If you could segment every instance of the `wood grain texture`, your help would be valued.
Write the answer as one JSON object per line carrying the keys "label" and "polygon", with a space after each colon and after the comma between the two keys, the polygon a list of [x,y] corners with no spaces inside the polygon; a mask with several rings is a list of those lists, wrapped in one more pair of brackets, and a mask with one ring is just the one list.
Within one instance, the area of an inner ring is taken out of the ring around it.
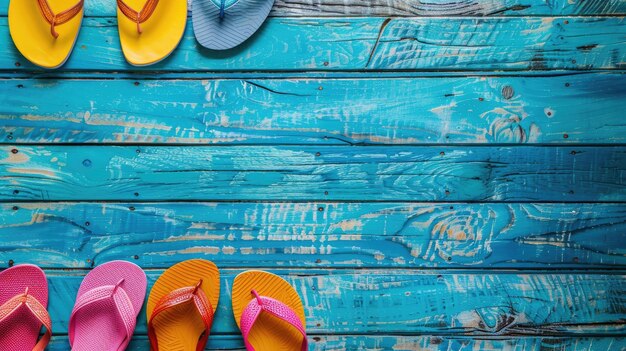
{"label": "wood grain texture", "polygon": [[[146,267],[150,286],[169,265],[191,257],[215,260],[222,270],[222,297],[208,350],[243,350],[228,299],[234,275],[247,268],[269,269],[284,276],[303,296],[312,351],[380,350],[626,351],[626,125],[624,121],[626,50],[626,0],[277,0],[272,17],[255,37],[237,49],[219,53],[198,48],[190,26],[174,55],[156,66],[137,68],[125,63],[119,47],[114,0],[87,0],[87,16],[71,60],[59,71],[43,73],[21,57],[10,43],[6,14],[8,0],[0,0],[0,35],[6,44],[0,55],[0,173],[0,266],[32,262],[47,268],[55,337],[50,351],[67,350],[67,323],[79,284],[91,266],[122,258]],[[147,350],[145,314],[141,312],[133,351]]]}
{"label": "wood grain texture", "polygon": [[[63,70],[82,71],[152,71],[168,72],[255,71],[438,70],[484,70],[625,69],[626,58],[624,17],[540,17],[522,18],[503,17],[499,18],[337,18],[333,19],[313,18],[271,18],[253,38],[237,48],[221,52],[210,51],[199,47],[189,25],[181,43],[172,56],[158,64],[147,67],[134,67],[125,62],[120,49],[115,18],[89,18],[85,20],[75,49]],[[0,67],[5,71],[40,71],[21,57],[12,44],[9,50],[0,51]],[[0,37],[9,38],[6,18],[0,18]]]}
{"label": "wood grain texture", "polygon": [[[347,16],[480,16],[563,15],[615,15],[626,14],[626,1],[622,0],[486,0],[477,1],[457,0],[308,0],[294,1],[290,0],[276,0],[270,16],[281,17],[324,17]],[[115,1],[103,0],[85,0],[85,14],[89,17],[115,16]],[[9,0],[0,0],[0,16],[6,16]]]}
{"label": "wood grain texture", "polygon": [[461,204],[343,203],[157,203],[153,204],[45,203],[16,203],[0,205],[0,265],[32,263],[49,268],[86,268],[112,260],[130,260],[145,268],[168,267],[183,260],[200,257],[211,260],[221,267],[380,267],[469,268],[626,268],[626,206],[621,204]]}
{"label": "wood grain texture", "polygon": [[550,0],[546,1],[536,0],[484,0],[478,1],[456,0],[336,0],[308,0],[295,2],[288,0],[277,0],[272,15],[277,16],[342,16],[346,15],[359,16],[498,16],[546,15],[550,16],[561,15],[616,15],[626,13],[626,2],[622,0]]}
{"label": "wood grain texture", "polygon": [[[623,108],[626,97],[626,75],[594,73],[551,77],[486,77],[340,79],[158,80],[54,80],[10,79],[0,80],[0,143],[115,143],[260,144],[436,144],[459,143],[475,144],[522,143],[595,143],[626,143],[626,123],[623,117]],[[43,95],[47,103],[40,103]]]}
{"label": "wood grain texture", "polygon": [[[362,350],[391,351],[482,351],[486,350],[495,351],[589,351],[597,350],[610,351],[622,351],[626,346],[626,339],[619,337],[508,337],[489,338],[487,337],[475,338],[442,335],[432,336],[345,335],[317,335],[309,337],[309,351],[339,351]],[[219,350],[246,351],[240,336],[211,335],[206,350],[214,351]],[[67,336],[55,336],[48,348],[48,351],[67,351],[69,347]],[[147,336],[136,336],[128,347],[126,351],[144,351],[149,349]]]}
{"label": "wood grain texture", "polygon": [[[414,335],[438,333],[464,335],[562,335],[623,335],[626,331],[626,278],[622,275],[600,274],[529,274],[508,272],[498,273],[464,273],[446,271],[394,270],[334,270],[293,269],[286,271],[273,270],[292,284],[302,297],[307,318],[307,329],[310,334],[389,334],[409,332]],[[55,302],[49,308],[56,333],[66,334],[68,321],[78,287],[86,271],[77,270],[47,271],[51,294]],[[239,334],[228,302],[234,277],[240,270],[222,269],[222,293],[211,334]],[[145,313],[141,312],[135,332],[139,335],[146,335]],[[151,270],[147,272],[150,287],[162,271]]]}
{"label": "wood grain texture", "polygon": [[502,201],[613,202],[626,200],[626,147],[502,147],[344,146],[269,146],[191,147],[154,146],[144,147],[92,146],[81,147],[63,146],[9,146],[0,146],[0,201],[39,200],[51,201],[78,200],[160,201],[165,200],[260,200],[443,201]]}

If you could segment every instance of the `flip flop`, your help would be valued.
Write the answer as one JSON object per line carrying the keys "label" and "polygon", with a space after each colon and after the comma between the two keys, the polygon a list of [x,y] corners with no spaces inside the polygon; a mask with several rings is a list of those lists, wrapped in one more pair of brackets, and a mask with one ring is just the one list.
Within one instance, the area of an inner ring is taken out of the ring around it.
{"label": "flip flop", "polygon": [[120,41],[124,56],[129,63],[136,66],[144,66],[154,64],[168,57],[178,45],[183,35],[187,20],[187,0],[169,0],[165,1],[153,0],[117,0],[118,10],[117,9],[118,26]]}
{"label": "flip flop", "polygon": [[210,261],[199,259],[194,259],[179,263],[166,270],[155,283],[150,293],[147,304],[148,332],[152,351],[185,351],[204,350],[209,336],[220,294],[220,275],[217,267]]}
{"label": "flip flop", "polygon": [[[48,286],[45,274],[39,267],[27,264],[15,266],[0,272],[0,350],[15,351],[43,351],[50,340],[52,331],[50,317],[47,311],[48,297]],[[46,329],[44,336],[37,342],[43,324]]]}
{"label": "flip flop", "polygon": [[232,306],[235,319],[242,333],[247,351],[280,351],[309,350],[305,328],[306,328],[305,314],[302,302],[298,294],[290,284],[277,275],[261,271],[248,271],[240,274],[234,279],[232,295]]}
{"label": "flip flop", "polygon": [[242,43],[250,37],[257,31],[267,18],[274,3],[274,0],[193,0],[192,9],[192,18],[194,31],[197,41],[203,46],[209,49],[218,50],[224,50],[232,48]]}
{"label": "flip flop", "polygon": [[81,26],[83,15],[84,0],[10,0],[8,13],[10,34],[17,48],[24,57],[34,64],[44,68],[53,69],[61,66],[67,61],[72,51]]}
{"label": "flip flop", "polygon": [[132,337],[136,323],[136,319],[142,307],[147,287],[147,278],[142,269],[133,263],[122,261],[113,261],[95,267],[83,280],[77,294],[77,299],[70,318],[69,327],[69,340],[73,351],[112,351],[125,350]]}

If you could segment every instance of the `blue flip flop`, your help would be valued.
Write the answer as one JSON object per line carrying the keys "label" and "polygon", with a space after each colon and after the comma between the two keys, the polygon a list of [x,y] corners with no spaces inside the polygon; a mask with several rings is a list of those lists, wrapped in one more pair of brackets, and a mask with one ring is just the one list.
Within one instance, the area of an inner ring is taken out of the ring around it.
{"label": "blue flip flop", "polygon": [[192,18],[195,35],[199,43],[206,48],[216,50],[226,50],[234,47],[242,43],[256,32],[266,19],[274,3],[274,0],[193,0],[192,7]]}

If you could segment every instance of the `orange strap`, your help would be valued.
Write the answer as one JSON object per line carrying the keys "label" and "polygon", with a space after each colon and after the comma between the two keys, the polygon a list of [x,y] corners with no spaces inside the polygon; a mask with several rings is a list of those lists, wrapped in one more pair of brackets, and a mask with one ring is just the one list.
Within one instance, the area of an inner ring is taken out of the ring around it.
{"label": "orange strap", "polygon": [[39,340],[32,350],[35,351],[44,351],[51,338],[52,332],[52,325],[50,317],[45,307],[34,297],[28,294],[28,287],[23,294],[15,296],[0,306],[0,322],[5,320],[16,312],[20,307],[25,306],[28,310],[46,329],[44,336]]}
{"label": "orange strap", "polygon": [[178,305],[192,301],[203,321],[205,330],[199,339],[197,344],[196,351],[201,351],[205,349],[214,318],[214,312],[213,307],[204,292],[200,287],[203,284],[201,279],[195,286],[185,287],[173,291],[161,298],[157,304],[150,317],[148,323],[148,334],[152,351],[159,350],[156,332],[153,322],[157,315],[166,310]]}
{"label": "orange strap", "polygon": [[55,14],[51,8],[47,0],[37,0],[40,9],[44,17],[51,27],[51,35],[56,39],[59,35],[54,28],[57,26],[66,23],[72,19],[82,11],[84,4],[84,0],[79,0],[73,7],[58,14]]}
{"label": "orange strap", "polygon": [[147,0],[142,9],[138,12],[133,9],[122,0],[117,0],[118,6],[123,14],[128,18],[137,24],[137,31],[140,35],[142,33],[141,24],[148,20],[151,16],[156,8],[158,4],[159,0]]}

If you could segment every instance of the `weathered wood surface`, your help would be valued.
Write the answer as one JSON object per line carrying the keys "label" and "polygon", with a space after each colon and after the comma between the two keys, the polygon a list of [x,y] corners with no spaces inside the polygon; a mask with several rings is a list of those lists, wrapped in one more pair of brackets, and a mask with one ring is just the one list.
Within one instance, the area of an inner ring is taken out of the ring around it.
{"label": "weathered wood surface", "polygon": [[237,146],[229,147],[147,146],[126,147],[114,146],[0,146],[0,201],[39,200],[51,201],[80,200],[160,201],[165,200],[264,200],[439,201],[502,201],[613,202],[626,200],[626,148],[621,146],[603,147],[539,147],[520,146],[512,147],[336,146]]}
{"label": "weathered wood surface", "polygon": [[[199,47],[189,25],[181,43],[172,56],[158,64],[144,68],[134,67],[126,63],[121,52],[114,18],[89,18],[85,20],[75,50],[63,69],[82,71],[135,71],[142,70],[166,72],[231,71],[400,70],[483,70],[622,69],[626,68],[626,47],[624,43],[626,28],[624,17],[503,17],[499,18],[342,18],[334,19],[312,18],[271,18],[254,37],[236,49],[220,52],[206,50]],[[41,71],[27,62],[11,44],[10,49],[0,51],[0,65],[3,71]],[[0,18],[0,37],[9,38],[6,18]]]}
{"label": "weathered wood surface", "polygon": [[[414,335],[437,333],[473,335],[573,335],[577,334],[622,335],[626,332],[626,277],[622,275],[602,274],[486,273],[464,273],[445,271],[393,270],[331,270],[296,269],[285,271],[272,271],[284,277],[302,295],[307,319],[307,329],[310,334],[379,334],[410,333]],[[67,332],[68,319],[74,303],[76,293],[85,272],[80,270],[58,271],[47,271],[51,294],[55,303],[49,306],[55,332],[63,334]],[[230,293],[234,277],[240,270],[222,269],[222,292],[212,331],[216,334],[239,334],[233,318],[230,303]],[[146,334],[146,319],[143,311],[138,321],[136,334]],[[150,287],[163,270],[148,270],[148,278]]]}
{"label": "weathered wood surface", "polygon": [[[4,79],[0,83],[0,175],[0,266],[31,262],[48,268],[55,337],[51,351],[67,350],[67,321],[86,267],[116,259],[128,259],[148,269],[150,285],[167,265],[198,256],[213,260],[223,269],[222,299],[208,349],[243,350],[230,308],[229,293],[234,275],[245,268],[267,268],[285,276],[301,294],[307,311],[312,350],[459,350],[572,351],[626,350],[626,200],[625,91],[626,44],[626,0],[364,0],[278,0],[271,18],[258,35],[239,49],[218,53],[198,48],[190,26],[175,55],[156,66],[137,68],[126,65],[120,50],[112,0],[87,0],[87,17],[73,56],[62,70],[43,73],[25,61],[11,45],[6,24],[7,0],[0,0],[0,34],[8,45],[0,53],[0,74]],[[132,350],[147,350],[145,316],[142,312]],[[615,71],[561,76],[561,70]],[[66,146],[31,146],[23,144],[73,143]],[[86,146],[82,143],[128,144],[124,146]],[[341,144],[386,144],[349,147]],[[211,203],[185,200],[217,200]]]}
{"label": "weathered wood surface", "polygon": [[110,260],[130,260],[145,268],[168,267],[183,260],[200,257],[211,260],[221,267],[398,267],[483,268],[613,268],[626,267],[626,206],[622,204],[462,204],[342,203],[158,203],[133,204],[65,203],[16,203],[0,205],[0,266],[23,263],[34,263],[46,268],[87,268]]}
{"label": "weathered wood surface", "polygon": [[[364,350],[389,351],[486,351],[588,351],[598,350],[607,351],[623,351],[626,346],[626,338],[578,337],[497,337],[491,338],[485,337],[473,338],[443,335],[427,336],[353,335],[317,335],[309,337],[309,351],[341,351]],[[242,339],[238,336],[212,335],[209,340],[206,350],[214,351],[218,350],[245,351]],[[69,349],[68,338],[64,336],[58,336],[53,338],[47,351],[65,351]],[[147,336],[136,336],[128,347],[126,351],[144,351],[149,349]]]}
{"label": "weathered wood surface", "polygon": [[478,1],[456,0],[326,0],[307,0],[303,1],[277,0],[272,13],[273,16],[342,16],[346,15],[365,16],[508,16],[531,15],[617,15],[626,13],[626,1],[622,0],[526,0],[482,0]]}
{"label": "weathered wood surface", "polygon": [[[312,0],[276,0],[270,16],[293,17],[375,16],[487,16],[556,15],[615,15],[626,14],[626,1],[622,0],[506,0],[483,0],[477,1],[457,0]],[[85,16],[90,17],[116,16],[116,2],[107,0],[85,0]],[[7,16],[9,0],[0,0],[0,16]]]}
{"label": "weathered wood surface", "polygon": [[[623,110],[626,93],[626,74],[593,74],[547,77],[492,77],[337,79],[161,80],[54,80],[10,79],[0,80],[0,143],[104,143],[271,144],[350,144],[543,143],[626,143],[626,125]],[[41,96],[46,96],[46,104],[41,103]]]}

